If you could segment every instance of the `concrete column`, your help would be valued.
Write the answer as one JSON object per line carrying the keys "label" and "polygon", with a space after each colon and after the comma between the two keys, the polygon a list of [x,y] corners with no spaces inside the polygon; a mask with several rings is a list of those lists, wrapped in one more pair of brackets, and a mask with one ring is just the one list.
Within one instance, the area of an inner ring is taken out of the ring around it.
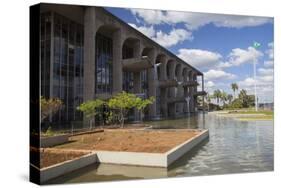
{"label": "concrete column", "polygon": [[[168,115],[167,96],[168,98],[168,88],[161,88],[160,90],[160,94],[161,108],[160,106],[161,110],[162,116],[167,117]],[[167,59],[166,57],[162,57],[161,59],[160,72],[160,80],[167,80]]]}
{"label": "concrete column", "polygon": [[[177,88],[177,97],[184,97],[184,89],[182,85],[179,85]],[[178,105],[178,113],[180,114],[184,113],[183,112],[184,103],[180,103],[176,105]],[[178,76],[177,77],[178,82],[183,82],[182,70],[182,66],[180,70],[179,72],[180,72]]]}
{"label": "concrete column", "polygon": [[113,37],[113,91],[113,95],[122,91],[122,79],[123,74],[122,69],[122,37],[121,30],[118,30],[114,32]]}
{"label": "concrete column", "polygon": [[85,9],[84,20],[84,79],[83,96],[83,100],[85,101],[93,99],[95,96],[95,41],[96,27],[95,8],[93,7],[88,7]]}
{"label": "concrete column", "polygon": [[[133,89],[134,93],[138,93],[137,94],[141,92],[141,81],[140,72],[135,72],[133,76],[134,76],[133,79],[133,83],[134,87]],[[134,115],[135,113],[134,117],[135,121],[139,121],[141,120],[140,116],[142,115],[140,114],[141,112],[135,108],[134,111]]]}
{"label": "concrete column", "polygon": [[[148,69],[148,93],[149,97],[154,96],[156,99],[156,92],[157,82],[155,72],[157,72],[153,69],[155,68],[150,68],[152,69]],[[153,104],[149,105],[149,117],[152,118],[156,118],[156,100]],[[153,63],[154,65],[155,63],[156,57],[155,57],[156,55],[154,54],[150,56],[151,63],[152,61]]]}
{"label": "concrete column", "polygon": [[161,105],[160,103],[161,107],[161,111],[163,116],[166,117],[167,117],[168,113],[167,98],[167,89],[165,88],[161,88],[160,91],[160,97]]}
{"label": "concrete column", "polygon": [[[85,9],[84,20],[84,63],[83,67],[84,71],[83,86],[83,100],[84,102],[95,98],[95,37],[97,28],[96,27],[96,21],[95,8],[93,7],[88,7]],[[91,126],[87,120],[86,122],[86,118],[84,115],[83,117],[83,126],[86,127]]]}
{"label": "concrete column", "polygon": [[162,62],[160,66],[160,80],[166,80],[167,78],[167,73],[166,75],[167,71],[167,62],[166,58],[162,58],[161,61]]}
{"label": "concrete column", "polygon": [[[191,89],[190,90],[189,94],[191,98],[190,103],[190,112],[195,112],[195,108],[196,102],[194,95],[194,94],[197,90],[197,86],[193,86],[189,88]],[[194,78],[194,73],[191,73],[192,76],[191,77],[192,80],[195,81],[197,80],[195,79]]]}
{"label": "concrete column", "polygon": [[[170,63],[169,67],[169,71],[168,69],[170,76],[171,77],[167,79],[175,79],[175,72],[176,62],[172,61],[173,62],[168,62]],[[176,104],[174,103],[172,103],[168,105],[168,115],[173,117],[174,115],[175,117],[176,111]],[[170,88],[168,89],[169,91],[169,97],[171,98],[175,98],[176,96],[176,94],[175,87]]]}

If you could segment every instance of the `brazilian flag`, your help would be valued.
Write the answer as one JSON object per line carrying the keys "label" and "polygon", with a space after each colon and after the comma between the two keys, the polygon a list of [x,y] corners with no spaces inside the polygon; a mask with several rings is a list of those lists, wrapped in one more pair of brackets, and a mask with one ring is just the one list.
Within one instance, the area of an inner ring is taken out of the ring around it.
{"label": "brazilian flag", "polygon": [[254,42],[253,45],[253,47],[257,49],[258,48],[262,45],[261,44],[257,42]]}

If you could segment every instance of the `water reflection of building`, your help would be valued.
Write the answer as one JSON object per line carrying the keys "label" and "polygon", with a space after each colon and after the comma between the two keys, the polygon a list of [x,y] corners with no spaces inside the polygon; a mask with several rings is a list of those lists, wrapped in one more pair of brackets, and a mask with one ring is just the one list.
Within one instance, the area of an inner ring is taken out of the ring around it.
{"label": "water reflection of building", "polygon": [[[149,106],[148,112],[144,115],[146,119],[155,119],[165,117],[172,117],[196,111],[197,103],[197,96],[204,95],[203,73],[191,66],[163,47],[130,26],[101,7],[64,5],[52,4],[40,4],[40,35],[41,95],[48,97],[57,97],[63,100],[64,108],[56,115],[49,119],[54,122],[66,122],[82,120],[83,116],[76,108],[81,102],[97,98],[106,99],[123,90],[129,92],[137,94],[145,98],[152,96],[156,96],[156,102]],[[202,78],[202,89],[197,90],[198,84],[198,75]]]}

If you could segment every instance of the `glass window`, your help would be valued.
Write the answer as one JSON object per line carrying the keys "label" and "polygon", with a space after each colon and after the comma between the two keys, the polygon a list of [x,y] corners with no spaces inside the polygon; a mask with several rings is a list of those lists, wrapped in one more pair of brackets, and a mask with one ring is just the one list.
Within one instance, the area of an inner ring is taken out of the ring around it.
{"label": "glass window", "polygon": [[[83,26],[72,21],[56,13],[42,13],[41,16],[41,92],[41,96],[50,97],[50,59],[53,58],[53,86],[52,84],[53,90],[52,96],[60,98],[63,102],[64,108],[52,118],[52,121],[61,121],[82,120],[82,113],[76,111],[76,107],[83,101]],[[50,49],[51,51],[50,43],[51,40],[54,42],[54,56],[51,57]],[[51,37],[51,30],[52,24],[53,24],[54,37],[52,40]],[[52,22],[51,15],[53,15],[53,23]]]}
{"label": "glass window", "polygon": [[95,71],[96,69],[95,76],[96,76],[95,81],[95,93],[111,93],[112,91],[112,64],[113,58],[112,49],[113,47],[112,43],[112,39],[101,34],[97,33],[96,36],[96,64]]}

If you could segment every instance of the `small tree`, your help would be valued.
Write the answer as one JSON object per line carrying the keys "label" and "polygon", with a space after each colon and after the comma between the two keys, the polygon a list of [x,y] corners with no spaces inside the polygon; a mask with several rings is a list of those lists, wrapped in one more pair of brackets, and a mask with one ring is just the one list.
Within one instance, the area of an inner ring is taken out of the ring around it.
{"label": "small tree", "polygon": [[[136,95],[129,93],[122,91],[124,92],[119,93],[112,98],[108,100],[108,106],[113,109],[116,109],[119,113],[119,120],[121,124],[121,126],[123,129],[125,117],[128,113],[129,110],[137,106],[137,99],[138,97]],[[139,106],[141,106],[140,104]]]}
{"label": "small tree", "polygon": [[98,111],[97,110],[98,108],[105,104],[105,102],[99,99],[95,99],[97,100],[90,100],[81,104],[77,108],[77,110],[79,110],[83,112],[85,116],[85,117],[89,119],[90,127],[91,130],[93,126],[92,127],[96,114],[97,116]]}
{"label": "small tree", "polygon": [[155,99],[153,96],[147,99],[142,99],[138,97],[136,99],[136,107],[141,113],[141,121],[143,117],[142,116],[143,112],[144,114],[144,109],[149,105],[154,103]]}
{"label": "small tree", "polygon": [[45,97],[41,96],[40,98],[40,102],[41,118],[40,116],[41,122],[46,118],[59,111],[63,104],[61,100],[57,98],[46,99]]}

